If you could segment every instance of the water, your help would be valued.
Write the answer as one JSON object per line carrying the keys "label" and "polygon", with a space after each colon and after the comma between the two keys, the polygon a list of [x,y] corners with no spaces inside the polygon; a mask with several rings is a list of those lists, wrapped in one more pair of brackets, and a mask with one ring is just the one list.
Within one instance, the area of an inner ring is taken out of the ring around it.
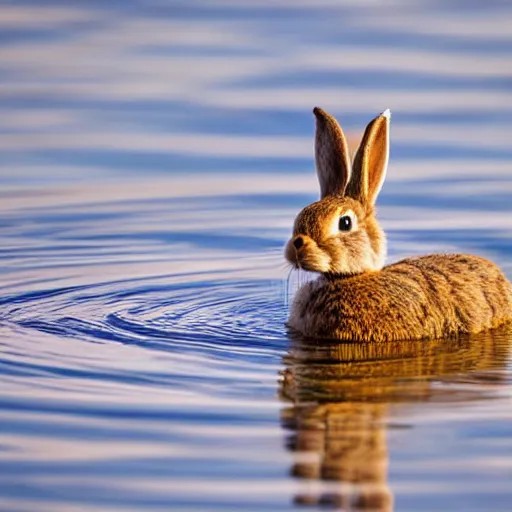
{"label": "water", "polygon": [[358,138],[367,120],[387,107],[393,111],[391,168],[377,206],[389,238],[390,260],[433,251],[466,251],[493,258],[512,278],[512,127],[511,8],[502,2],[394,2],[384,8],[380,2],[285,1],[109,2],[3,2],[0,7],[0,186],[0,380],[0,509],[8,511],[112,510],[247,511],[313,509],[415,510],[510,510],[512,503],[512,376],[510,327],[460,340],[371,345],[318,343],[289,337],[284,326],[289,299],[304,276],[289,276],[281,254],[296,212],[318,196],[313,168],[312,107],[318,105],[336,114],[351,138]]}

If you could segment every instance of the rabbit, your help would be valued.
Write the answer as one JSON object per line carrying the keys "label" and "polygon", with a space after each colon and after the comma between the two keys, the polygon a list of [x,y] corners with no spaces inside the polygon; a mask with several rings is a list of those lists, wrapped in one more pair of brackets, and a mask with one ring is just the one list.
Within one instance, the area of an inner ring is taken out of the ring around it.
{"label": "rabbit", "polygon": [[463,333],[474,333],[512,321],[512,288],[510,282],[494,263],[477,256],[461,254],[437,254],[408,258],[384,267],[387,250],[385,234],[376,217],[375,203],[385,179],[389,155],[390,110],[386,110],[369,123],[352,161],[346,139],[340,126],[333,116],[317,107],[313,110],[316,120],[315,159],[321,194],[320,200],[305,207],[296,217],[291,238],[285,246],[285,257],[293,267],[319,273],[319,277],[300,288],[293,301],[288,321],[289,327],[307,337],[376,342],[454,337]]}

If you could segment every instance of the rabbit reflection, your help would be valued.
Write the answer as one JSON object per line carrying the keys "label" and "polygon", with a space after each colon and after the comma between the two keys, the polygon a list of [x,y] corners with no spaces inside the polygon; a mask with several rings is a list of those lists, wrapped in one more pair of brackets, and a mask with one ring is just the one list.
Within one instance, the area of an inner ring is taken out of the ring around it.
{"label": "rabbit reflection", "polygon": [[[505,368],[512,337],[512,327],[506,326],[499,329],[457,339],[446,340],[375,343],[344,343],[314,340],[291,335],[291,347],[284,359],[285,368],[281,374],[280,391],[282,400],[292,403],[283,408],[281,414],[282,425],[290,434],[287,441],[289,450],[295,453],[295,460],[291,472],[295,478],[323,482],[321,486],[304,485],[295,502],[305,505],[324,505],[344,510],[393,511],[393,494],[388,484],[389,451],[387,445],[387,429],[398,407],[417,402],[475,400],[492,391],[488,385],[500,380],[500,373],[491,371]],[[456,386],[431,386],[435,380],[460,384]],[[471,386],[466,386],[462,381],[470,381]]]}

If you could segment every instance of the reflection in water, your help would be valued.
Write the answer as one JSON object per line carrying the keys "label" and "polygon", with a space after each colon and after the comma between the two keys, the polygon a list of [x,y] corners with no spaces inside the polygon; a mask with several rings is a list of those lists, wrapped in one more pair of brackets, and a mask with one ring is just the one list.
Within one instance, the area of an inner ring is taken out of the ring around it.
{"label": "reflection in water", "polygon": [[[492,384],[500,380],[499,370],[505,368],[512,339],[512,326],[508,325],[496,330],[458,339],[385,343],[381,344],[343,343],[292,337],[292,346],[284,360],[285,366],[281,382],[281,398],[293,403],[282,410],[281,420],[284,428],[291,431],[287,447],[297,455],[291,472],[297,478],[339,482],[340,485],[319,496],[305,492],[296,497],[297,503],[312,505],[332,505],[344,509],[389,511],[393,509],[393,496],[388,483],[388,469],[389,461],[386,432],[396,410],[392,405],[441,400],[466,401],[492,397]],[[457,382],[474,383],[471,388],[465,386],[463,392],[457,392]],[[436,382],[451,383],[450,390],[436,386]]]}

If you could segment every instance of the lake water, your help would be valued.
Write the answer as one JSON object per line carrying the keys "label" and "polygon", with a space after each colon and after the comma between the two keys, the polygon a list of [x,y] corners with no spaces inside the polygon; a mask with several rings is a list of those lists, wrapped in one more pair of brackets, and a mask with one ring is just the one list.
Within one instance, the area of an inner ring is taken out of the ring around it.
{"label": "lake water", "polygon": [[313,160],[313,107],[317,104],[336,115],[351,138],[358,138],[368,120],[387,107],[393,110],[391,164],[377,208],[389,238],[389,262],[408,255],[439,251],[471,252],[494,259],[512,278],[512,5],[500,1],[408,2],[301,0],[75,1],[20,1],[0,5],[0,510],[10,511],[279,511],[305,509],[430,511],[434,510],[501,511],[512,510],[512,327],[464,339],[377,345],[315,343],[289,337],[284,326],[291,297],[305,276],[289,274],[281,253],[296,213],[319,195]]}

